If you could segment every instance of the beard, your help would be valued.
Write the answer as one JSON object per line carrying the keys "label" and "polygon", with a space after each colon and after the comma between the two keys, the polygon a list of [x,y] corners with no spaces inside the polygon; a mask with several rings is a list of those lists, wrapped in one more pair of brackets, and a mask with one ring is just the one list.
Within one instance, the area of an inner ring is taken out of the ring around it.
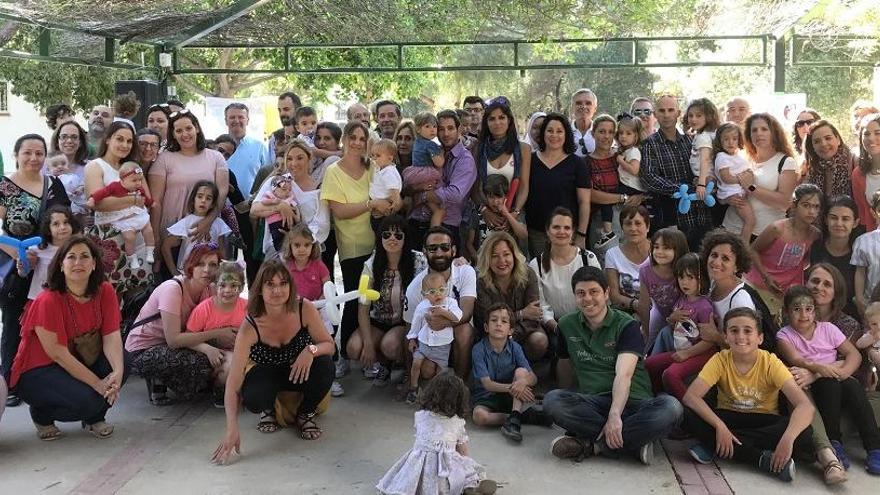
{"label": "beard", "polygon": [[280,120],[283,127],[289,127],[293,125],[294,125],[293,118],[292,116],[280,116]]}
{"label": "beard", "polygon": [[440,255],[438,256],[429,257],[427,261],[429,266],[433,271],[440,272],[444,272],[450,268],[452,261],[451,256],[445,255]]}

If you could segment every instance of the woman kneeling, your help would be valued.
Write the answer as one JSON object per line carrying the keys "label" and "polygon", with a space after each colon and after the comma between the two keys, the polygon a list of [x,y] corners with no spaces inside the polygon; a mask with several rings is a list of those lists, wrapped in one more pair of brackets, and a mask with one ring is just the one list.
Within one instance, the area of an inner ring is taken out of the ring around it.
{"label": "woman kneeling", "polygon": [[98,264],[102,256],[98,248],[89,238],[77,235],[72,237],[61,247],[49,266],[48,287],[29,306],[22,323],[22,338],[14,363],[10,384],[30,407],[30,413],[40,439],[53,440],[62,435],[54,421],[70,422],[81,421],[84,428],[100,439],[113,434],[113,426],[105,422],[105,413],[116,401],[127,374],[120,333],[120,310],[114,289],[105,279],[104,271]]}

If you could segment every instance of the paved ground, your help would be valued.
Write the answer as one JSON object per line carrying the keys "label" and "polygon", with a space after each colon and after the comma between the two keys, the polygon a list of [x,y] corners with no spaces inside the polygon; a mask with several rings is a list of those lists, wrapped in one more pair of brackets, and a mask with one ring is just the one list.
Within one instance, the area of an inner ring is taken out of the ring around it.
{"label": "paved ground", "polygon": [[[0,425],[0,494],[108,494],[201,493],[374,494],[373,486],[391,464],[411,446],[412,408],[392,400],[394,388],[374,389],[356,375],[343,380],[348,394],[332,403],[329,412],[319,420],[326,433],[318,442],[301,441],[291,429],[267,435],[255,431],[257,416],[245,413],[241,418],[243,457],[233,466],[216,467],[207,460],[223,434],[224,414],[206,401],[163,408],[149,406],[143,381],[133,378],[125,387],[119,404],[107,418],[116,425],[116,433],[108,440],[96,440],[74,424],[61,425],[65,437],[51,443],[37,441],[25,406],[7,410]],[[529,426],[524,427],[525,439],[521,446],[511,445],[495,430],[469,426],[472,455],[486,466],[491,477],[505,483],[501,494],[636,493],[664,494],[741,493],[756,494],[795,490],[801,495],[827,492],[817,470],[801,465],[796,482],[789,486],[741,466],[723,465],[723,473],[713,466],[696,466],[685,457],[683,443],[666,442],[666,453],[658,448],[655,463],[647,468],[634,460],[588,459],[579,464],[554,460],[547,447],[558,430]],[[841,491],[861,494],[876,493],[877,481],[861,470],[862,455],[854,451],[850,481]]]}

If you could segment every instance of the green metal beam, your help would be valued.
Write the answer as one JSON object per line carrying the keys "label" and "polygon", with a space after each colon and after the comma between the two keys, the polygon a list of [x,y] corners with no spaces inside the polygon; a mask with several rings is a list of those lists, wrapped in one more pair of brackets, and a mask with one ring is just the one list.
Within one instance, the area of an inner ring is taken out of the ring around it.
{"label": "green metal beam", "polygon": [[113,38],[105,38],[105,50],[104,61],[108,63],[115,63],[115,56],[116,40]]}
{"label": "green metal beam", "polygon": [[38,54],[45,57],[49,55],[51,44],[51,31],[47,28],[40,28],[38,39]]}
{"label": "green metal beam", "polygon": [[257,8],[267,3],[272,0],[240,0],[229,7],[219,12],[219,16],[210,18],[198,24],[187,30],[168,44],[178,48],[186,46],[223,27],[245,15]]}

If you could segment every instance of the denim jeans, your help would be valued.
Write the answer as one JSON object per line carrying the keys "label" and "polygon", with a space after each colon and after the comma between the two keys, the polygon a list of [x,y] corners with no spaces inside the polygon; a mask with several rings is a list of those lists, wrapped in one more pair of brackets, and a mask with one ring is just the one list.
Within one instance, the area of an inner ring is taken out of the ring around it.
{"label": "denim jeans", "polygon": [[[589,441],[595,441],[602,431],[607,421],[612,399],[611,395],[589,395],[567,390],[557,389],[548,393],[543,400],[544,411],[553,418],[554,423],[566,430],[567,434]],[[629,399],[626,404],[621,415],[623,425],[622,434],[624,445],[622,451],[634,454],[644,445],[666,436],[669,431],[680,423],[683,413],[682,405],[673,397],[666,395],[641,400]]]}

